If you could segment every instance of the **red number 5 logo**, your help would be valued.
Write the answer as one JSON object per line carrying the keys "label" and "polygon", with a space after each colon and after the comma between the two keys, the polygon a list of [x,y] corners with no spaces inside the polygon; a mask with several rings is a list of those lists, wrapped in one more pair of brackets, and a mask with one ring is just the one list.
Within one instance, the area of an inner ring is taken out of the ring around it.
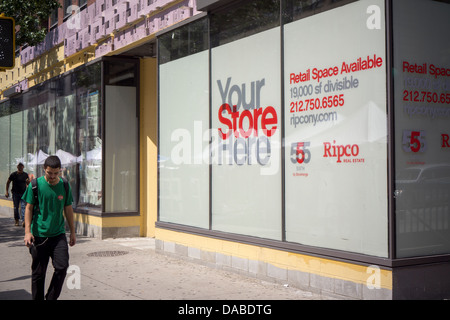
{"label": "red number 5 logo", "polygon": [[310,146],[310,142],[296,142],[291,144],[291,162],[294,164],[301,164],[305,163],[305,164],[309,163],[311,158],[311,154],[308,148]]}

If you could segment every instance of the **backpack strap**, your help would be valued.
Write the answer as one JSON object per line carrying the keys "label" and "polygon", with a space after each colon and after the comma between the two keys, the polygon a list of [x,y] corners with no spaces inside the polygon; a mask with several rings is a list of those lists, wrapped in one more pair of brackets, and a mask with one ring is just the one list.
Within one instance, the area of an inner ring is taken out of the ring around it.
{"label": "backpack strap", "polygon": [[34,199],[34,210],[37,210],[39,207],[38,192],[38,188],[37,179],[33,179],[31,182],[32,188]]}
{"label": "backpack strap", "polygon": [[61,177],[62,181],[63,181],[66,194],[66,198],[68,196],[69,192],[69,183],[67,179],[63,177]]}

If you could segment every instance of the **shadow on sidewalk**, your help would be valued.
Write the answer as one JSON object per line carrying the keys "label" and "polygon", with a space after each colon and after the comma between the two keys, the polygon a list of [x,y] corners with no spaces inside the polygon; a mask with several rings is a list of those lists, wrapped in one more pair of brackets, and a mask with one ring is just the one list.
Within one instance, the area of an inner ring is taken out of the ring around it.
{"label": "shadow on sidewalk", "polygon": [[31,300],[31,293],[27,292],[26,290],[20,289],[21,290],[16,290],[6,291],[0,292],[0,300]]}
{"label": "shadow on sidewalk", "polygon": [[23,240],[24,234],[24,229],[21,225],[19,226],[15,226],[14,224],[14,220],[10,218],[4,217],[0,217],[0,243],[12,242],[16,241]]}

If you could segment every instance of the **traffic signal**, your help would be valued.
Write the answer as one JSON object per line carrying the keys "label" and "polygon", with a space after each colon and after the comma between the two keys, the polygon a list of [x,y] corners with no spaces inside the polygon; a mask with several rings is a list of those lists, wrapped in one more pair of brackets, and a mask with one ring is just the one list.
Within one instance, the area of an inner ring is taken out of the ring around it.
{"label": "traffic signal", "polygon": [[0,15],[0,69],[9,69],[14,68],[15,60],[15,22],[13,18]]}

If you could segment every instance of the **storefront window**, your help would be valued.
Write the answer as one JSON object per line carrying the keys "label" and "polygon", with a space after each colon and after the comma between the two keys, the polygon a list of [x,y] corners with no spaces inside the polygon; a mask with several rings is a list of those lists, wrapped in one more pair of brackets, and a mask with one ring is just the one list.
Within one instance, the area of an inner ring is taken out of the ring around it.
{"label": "storefront window", "polygon": [[447,31],[450,30],[450,3],[446,1],[416,0],[394,0],[393,5],[393,28],[394,58],[395,138],[396,149],[395,158],[396,179],[395,184],[396,212],[396,241],[397,257],[409,257],[450,253],[450,86],[450,43]]}
{"label": "storefront window", "polygon": [[10,166],[10,105],[9,100],[0,104],[0,151],[0,181],[6,182],[11,172],[11,168],[15,168]]}
{"label": "storefront window", "polygon": [[37,114],[37,148],[36,152],[37,168],[37,175],[38,177],[43,175],[43,165],[46,157],[55,153],[55,104],[53,92],[49,92],[48,82],[40,85],[33,91]]}
{"label": "storefront window", "polygon": [[[159,39],[159,154],[158,158],[159,170],[159,221],[175,223],[205,228],[209,226],[209,117],[209,90],[208,63],[207,38],[204,36],[207,30],[207,19],[202,19],[191,24],[169,32]],[[178,43],[184,43],[186,48],[196,48],[183,51]],[[174,43],[170,42],[172,38],[178,39]]]}
{"label": "storefront window", "polygon": [[36,108],[30,108],[32,95],[31,91],[27,91],[22,95],[23,99],[23,110],[24,115],[23,119],[24,127],[24,133],[23,137],[24,151],[23,158],[24,156],[24,164],[25,166],[24,171],[28,173],[32,179],[37,177],[37,160],[35,160],[35,156],[37,148],[37,123]]}
{"label": "storefront window", "polygon": [[212,158],[212,229],[222,231],[279,240],[282,238],[281,210],[281,141],[280,52],[279,1],[247,1],[242,6],[211,16],[211,70],[212,74],[211,85],[212,102],[211,109],[213,141],[211,154]]}
{"label": "storefront window", "polygon": [[[64,77],[55,81],[52,81],[50,85],[51,90],[55,91],[56,97],[56,111],[55,115],[56,133],[56,155],[60,158],[62,166],[62,176],[68,180],[71,186],[72,190],[78,190],[77,171],[77,154],[76,131],[76,106],[75,101],[76,97],[75,92],[74,74]],[[75,204],[78,204],[78,192],[72,192]]]}
{"label": "storefront window", "polygon": [[[0,104],[0,177],[6,182],[11,170],[14,171],[18,161],[25,163],[25,171],[37,178],[42,176],[45,159],[50,155],[58,155],[62,165],[62,176],[68,179],[71,186],[74,200],[73,206],[80,212],[99,214],[114,212],[127,212],[136,213],[138,209],[138,121],[137,96],[138,60],[115,60],[105,59],[38,85]],[[107,72],[105,98],[102,93],[102,70]],[[103,112],[103,97],[106,104],[106,118]],[[106,122],[106,133],[102,131]],[[103,143],[105,133],[107,142]]]}
{"label": "storefront window", "polygon": [[[285,144],[286,240],[303,244],[386,257],[388,253],[387,194],[387,147],[385,25],[381,22],[373,26],[369,25],[368,2],[358,1],[322,13],[311,15],[305,10],[305,18],[286,24],[284,28]],[[384,17],[384,1],[372,1],[371,5],[375,8],[378,21]]]}
{"label": "storefront window", "polygon": [[[211,29],[210,34],[212,47],[217,47],[236,40],[244,38],[248,36],[274,28],[279,26],[280,0],[263,0],[257,1],[253,0],[244,2],[238,6],[234,6],[232,9],[219,12],[211,15]],[[246,50],[242,47],[240,51]]]}
{"label": "storefront window", "polygon": [[286,23],[292,22],[298,20],[317,14],[354,2],[359,0],[334,0],[330,1],[322,0],[313,1],[307,0],[283,0],[283,7],[282,14],[283,22]]}
{"label": "storefront window", "polygon": [[23,133],[24,129],[23,122],[23,111],[21,110],[22,98],[23,97],[19,96],[10,100],[11,114],[10,118],[11,132],[10,161],[10,165],[11,171],[15,171],[18,163],[20,162],[24,162],[23,153]]}
{"label": "storefront window", "polygon": [[[388,257],[387,146],[386,72],[384,1],[367,2],[363,1],[268,1],[243,1],[210,14],[210,103],[211,133],[210,152],[211,170],[209,194],[211,199],[210,222],[211,230],[385,257]],[[186,118],[196,112],[206,114],[199,103],[189,104],[196,99],[185,99],[191,94],[207,92],[199,84],[207,85],[205,75],[203,82],[197,80],[198,73],[181,64],[160,62],[160,156],[168,154],[173,145],[168,138],[179,127],[192,137],[196,132],[193,126],[181,125],[174,115],[180,113],[179,97],[184,97],[182,118],[192,123],[195,118]],[[187,213],[180,209],[188,202],[173,190],[187,190],[179,186],[195,176],[192,172],[185,175],[173,174],[177,184],[167,185],[168,169],[160,170],[160,221],[199,226],[200,222],[192,223],[191,210]],[[166,61],[171,43],[180,33],[167,32],[159,38],[160,56]],[[200,61],[189,60],[197,70],[208,65],[206,54]],[[202,223],[207,226],[206,211]],[[179,50],[175,50],[174,57],[178,58]],[[284,24],[280,31],[280,19]],[[175,43],[185,43],[178,39]]]}
{"label": "storefront window", "polygon": [[76,80],[77,126],[77,137],[78,148],[77,159],[79,174],[79,181],[78,208],[82,208],[96,212],[101,212],[102,198],[102,141],[101,120],[102,116],[101,99],[101,63],[96,63],[85,69],[79,70],[76,74]]}
{"label": "storefront window", "polygon": [[163,64],[198,53],[205,51],[208,47],[207,19],[202,19],[197,21],[176,29],[158,39],[158,46],[159,50],[158,57],[159,64]]}
{"label": "storefront window", "polygon": [[137,61],[129,62],[122,60],[116,62],[112,61],[105,62],[105,129],[104,158],[105,172],[105,200],[104,211],[108,213],[113,212],[138,212],[138,153],[138,130],[139,126],[137,108]]}
{"label": "storefront window", "polygon": [[24,135],[25,153],[24,155],[25,159],[25,166],[24,170],[31,175],[31,178],[36,178],[42,175],[44,172],[38,172],[38,162],[42,165],[44,160],[45,160],[44,153],[38,151],[38,141],[37,137],[38,129],[38,111],[36,103],[36,96],[33,89],[31,89],[23,94],[24,121],[24,125],[26,134]]}

